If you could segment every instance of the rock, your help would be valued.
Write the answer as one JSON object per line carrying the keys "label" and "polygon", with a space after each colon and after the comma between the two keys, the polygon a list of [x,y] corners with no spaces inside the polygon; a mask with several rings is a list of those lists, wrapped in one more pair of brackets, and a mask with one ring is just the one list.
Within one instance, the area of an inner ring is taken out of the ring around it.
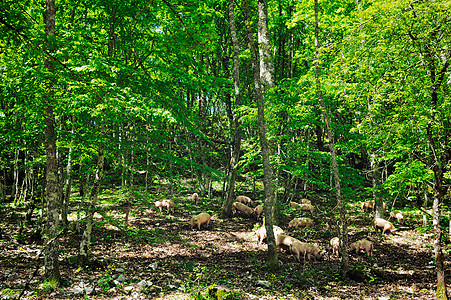
{"label": "rock", "polygon": [[257,286],[261,286],[266,288],[270,288],[271,287],[271,283],[268,281],[262,280],[258,280],[256,283]]}
{"label": "rock", "polygon": [[148,266],[154,271],[158,268],[158,263],[156,262],[152,263]]}
{"label": "rock", "polygon": [[132,286],[126,286],[125,288],[124,286],[124,291],[128,293],[129,292],[133,290],[135,288]]}
{"label": "rock", "polygon": [[153,285],[153,283],[149,281],[143,280],[142,280],[137,284],[139,288],[144,289]]}

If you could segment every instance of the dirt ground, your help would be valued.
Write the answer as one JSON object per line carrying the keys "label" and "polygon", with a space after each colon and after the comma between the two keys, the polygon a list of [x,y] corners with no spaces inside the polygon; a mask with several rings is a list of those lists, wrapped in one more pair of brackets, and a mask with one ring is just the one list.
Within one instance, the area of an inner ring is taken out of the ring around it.
{"label": "dirt ground", "polygon": [[191,228],[187,222],[193,213],[202,211],[201,204],[196,208],[189,210],[180,205],[173,214],[162,213],[151,207],[131,212],[128,223],[128,229],[121,228],[116,221],[124,217],[123,212],[111,210],[109,214],[97,215],[97,223],[93,230],[93,259],[88,269],[76,268],[75,260],[79,244],[79,235],[72,231],[63,235],[61,241],[61,273],[67,285],[56,290],[44,292],[45,288],[42,284],[42,268],[33,276],[36,266],[42,266],[42,255],[36,260],[41,246],[28,240],[20,244],[13,238],[17,235],[17,224],[11,214],[1,216],[5,227],[0,243],[0,299],[14,299],[13,294],[26,290],[22,299],[68,299],[75,298],[108,299],[186,299],[210,286],[234,292],[238,299],[435,299],[436,277],[432,247],[432,234],[418,232],[413,222],[398,226],[397,235],[376,235],[370,226],[371,218],[359,213],[351,216],[349,230],[350,243],[362,238],[368,238],[374,245],[374,256],[369,256],[364,253],[350,253],[350,267],[358,266],[364,271],[352,273],[348,280],[340,280],[339,259],[331,255],[328,243],[334,232],[321,218],[315,218],[315,228],[285,232],[302,241],[314,243],[327,252],[322,260],[297,263],[287,249],[279,250],[280,271],[270,272],[264,265],[266,258],[266,245],[258,246],[257,238],[253,230],[256,223],[255,217],[236,216],[230,220],[218,219],[216,211],[209,211],[213,216],[209,226],[200,230]]}

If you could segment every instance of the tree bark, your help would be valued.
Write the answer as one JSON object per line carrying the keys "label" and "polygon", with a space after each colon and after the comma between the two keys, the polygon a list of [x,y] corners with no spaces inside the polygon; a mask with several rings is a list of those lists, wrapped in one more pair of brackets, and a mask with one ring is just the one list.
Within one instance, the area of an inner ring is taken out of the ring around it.
{"label": "tree bark", "polygon": [[[232,125],[231,131],[233,136],[232,147],[231,152],[229,181],[227,186],[227,190],[224,201],[222,212],[222,217],[227,218],[232,217],[232,206],[234,198],[234,190],[237,172],[236,167],[240,157],[241,142],[240,115],[236,112],[234,112],[230,109],[230,118]],[[239,54],[240,50],[239,42],[237,37],[234,13],[234,0],[229,0],[228,10],[229,14],[229,27],[231,35],[233,50],[233,74],[235,97],[235,108],[241,106],[242,96],[240,78]],[[233,106],[230,100],[230,108]]]}
{"label": "tree bark", "polygon": [[[59,216],[60,214],[58,206],[58,169],[56,153],[56,141],[55,118],[53,110],[53,102],[51,90],[53,86],[49,81],[44,115],[45,121],[45,138],[46,162],[46,204],[45,245],[44,263],[45,271],[44,277],[49,281],[55,281],[60,282],[61,278],[59,268],[58,254],[59,248],[58,232],[59,228]],[[56,13],[54,0],[46,0],[45,21],[45,34],[47,41],[47,45],[51,52],[54,48],[55,26],[55,17]],[[51,58],[47,58],[44,63],[45,66],[49,72],[53,72],[54,67]]]}
{"label": "tree bark", "polygon": [[384,218],[384,214],[383,201],[378,190],[378,188],[381,184],[381,174],[379,166],[379,163],[375,157],[375,153],[371,153],[370,158],[371,156],[371,162],[370,160],[372,175],[373,197],[373,198],[375,202],[375,218]]}
{"label": "tree bark", "polygon": [[336,157],[336,149],[334,145],[334,138],[330,127],[329,120],[324,104],[319,75],[319,41],[318,0],[315,0],[315,57],[316,55],[315,64],[315,75],[317,92],[324,121],[326,126],[326,130],[329,140],[329,147],[331,154],[333,171],[334,175],[336,196],[337,198],[337,205],[339,210],[341,226],[339,235],[340,241],[341,267],[342,277],[346,279],[349,261],[348,256],[348,238],[347,221],[341,193],[339,170]]}
{"label": "tree bark", "polygon": [[[264,204],[265,225],[267,234],[268,255],[266,264],[268,268],[275,270],[279,268],[278,254],[273,229],[273,201],[274,197],[273,186],[273,171],[270,164],[269,155],[269,148],[266,136],[267,127],[266,125],[264,107],[264,98],[262,88],[261,77],[255,48],[253,35],[250,27],[249,8],[248,2],[245,0],[244,7],[245,5],[244,13],[245,13],[247,37],[251,54],[251,59],[254,82],[254,87],[257,100],[258,114],[258,129],[260,141],[264,173],[265,206]],[[259,16],[265,13],[260,11],[263,7],[260,0],[259,1]],[[266,8],[266,2],[263,0],[264,5]]]}
{"label": "tree bark", "polygon": [[[67,226],[68,222],[68,215],[70,196],[71,189],[72,183],[72,162],[73,142],[73,138],[71,138],[71,143],[68,154],[66,170],[65,183],[62,195],[62,198],[61,219],[64,226]],[[74,133],[74,129],[72,125],[72,136],[71,134],[72,137]]]}

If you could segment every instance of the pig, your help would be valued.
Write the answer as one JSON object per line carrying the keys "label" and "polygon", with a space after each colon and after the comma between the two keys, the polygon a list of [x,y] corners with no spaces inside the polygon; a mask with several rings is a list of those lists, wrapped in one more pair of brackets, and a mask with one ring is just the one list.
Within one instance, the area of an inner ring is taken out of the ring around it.
{"label": "pig", "polygon": [[303,198],[299,200],[298,203],[301,204],[310,204],[311,206],[311,201],[305,198]]}
{"label": "pig", "polygon": [[162,201],[157,201],[155,202],[154,203],[155,207],[160,209],[160,212],[162,212],[162,209],[163,205]]}
{"label": "pig", "polygon": [[289,204],[290,207],[295,207],[293,208],[300,209],[302,211],[310,211],[310,213],[313,213],[314,208],[313,205],[309,204],[301,204],[291,201]]}
{"label": "pig", "polygon": [[390,214],[390,218],[395,218],[399,223],[403,224],[404,222],[404,218],[403,214],[399,211],[391,211]]}
{"label": "pig", "polygon": [[239,211],[247,215],[252,215],[254,211],[253,209],[244,204],[240,202],[235,202],[231,205],[233,206],[233,211],[234,215],[237,211]]}
{"label": "pig", "polygon": [[361,203],[361,209],[365,212],[372,211],[374,208],[374,204],[375,204],[373,200],[369,200],[371,201],[366,201]]}
{"label": "pig", "polygon": [[[263,239],[267,237],[265,224],[264,226],[263,224],[259,229],[255,230],[258,240],[259,240],[258,245],[259,246],[260,246],[263,240]],[[274,235],[277,242],[277,237],[279,234],[283,234],[284,232],[280,227],[273,225],[273,226]]]}
{"label": "pig", "polygon": [[198,204],[199,196],[197,193],[194,193],[193,195],[192,193],[191,200],[196,203],[194,204],[196,205]]}
{"label": "pig", "polygon": [[282,234],[278,234],[276,240],[276,244],[279,248],[280,245],[284,245],[290,247],[293,242],[297,241],[300,242],[297,239],[281,233]]}
{"label": "pig", "polygon": [[332,251],[332,255],[339,254],[339,251],[340,241],[338,237],[335,237],[330,240],[330,244]]}
{"label": "pig", "polygon": [[200,230],[201,225],[206,222],[206,226],[204,227],[208,227],[211,218],[210,215],[207,213],[201,213],[197,215],[193,217],[192,217],[188,223],[191,227],[193,227],[197,225],[199,230]]}
{"label": "pig", "polygon": [[253,211],[253,213],[257,216],[257,220],[258,220],[263,211],[263,206],[261,205],[259,205],[255,207]]}
{"label": "pig", "polygon": [[288,228],[294,227],[297,228],[309,227],[313,227],[313,220],[309,218],[295,218],[288,223]]}
{"label": "pig", "polygon": [[[361,207],[364,212],[373,211],[376,209],[376,205],[374,200],[369,200],[371,201],[366,201],[361,203]],[[383,211],[385,214],[386,210],[386,204],[387,203],[383,202]]]}
{"label": "pig", "polygon": [[161,201],[158,201],[154,202],[154,205],[161,210],[159,211],[162,212],[162,208],[165,207],[167,207],[168,213],[169,213],[171,209],[173,214],[174,212],[174,207],[175,205],[173,201],[171,200],[165,199]]}
{"label": "pig", "polygon": [[367,254],[368,256],[372,256],[373,254],[373,243],[370,241],[366,239],[361,239],[363,240],[360,240],[350,244],[350,251],[354,251],[354,249],[357,253],[361,250],[364,250]]}
{"label": "pig", "polygon": [[315,245],[298,241],[294,241],[290,246],[290,250],[293,254],[295,256],[295,260],[299,262],[300,262],[300,260],[301,254],[309,260],[311,260],[311,258],[316,259],[314,260],[321,258],[321,252],[319,248]]}
{"label": "pig", "polygon": [[171,209],[172,213],[174,213],[174,209],[175,205],[173,201],[169,199],[165,199],[162,201],[163,207],[167,207],[168,212],[168,214]]}
{"label": "pig", "polygon": [[241,203],[248,204],[252,205],[253,203],[253,201],[249,197],[242,195],[241,195],[236,198],[236,201]]}
{"label": "pig", "polygon": [[377,232],[379,228],[382,230],[382,234],[383,234],[387,231],[388,231],[392,234],[396,234],[395,233],[397,230],[393,225],[392,223],[383,219],[379,218],[375,218],[373,221],[373,225],[376,231]]}
{"label": "pig", "polygon": [[314,207],[313,205],[309,204],[301,204],[300,207],[302,211],[310,211],[308,212],[313,213]]}

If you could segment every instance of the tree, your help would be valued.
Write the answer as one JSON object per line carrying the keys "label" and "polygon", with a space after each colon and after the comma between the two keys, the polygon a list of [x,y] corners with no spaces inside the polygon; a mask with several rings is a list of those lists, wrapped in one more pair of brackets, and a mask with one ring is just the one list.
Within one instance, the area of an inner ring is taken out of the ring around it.
{"label": "tree", "polygon": [[[354,78],[367,80],[367,84],[361,84],[358,92],[368,97],[355,97],[362,101],[362,109],[367,110],[367,117],[358,126],[368,137],[368,145],[375,147],[384,145],[385,156],[402,160],[408,155],[424,163],[434,173],[434,179],[430,184],[434,191],[434,248],[437,272],[437,299],[448,299],[444,271],[444,259],[442,249],[440,220],[443,197],[447,190],[444,175],[449,169],[449,160],[451,156],[449,141],[451,134],[449,121],[450,113],[448,106],[449,88],[444,83],[449,70],[451,51],[448,46],[451,41],[450,11],[447,3],[434,1],[414,2],[400,0],[391,2],[375,1],[359,14],[360,20],[352,30],[359,27],[361,33],[353,38],[348,49],[350,68],[355,68],[353,73]],[[363,64],[355,64],[353,57],[361,57]]]}
{"label": "tree", "polygon": [[258,6],[259,23],[258,34],[263,47],[260,59],[262,65],[266,66],[264,70],[259,70],[257,56],[254,44],[254,40],[252,31],[250,27],[249,7],[246,0],[244,10],[246,21],[247,40],[251,54],[251,60],[254,83],[254,89],[256,97],[258,110],[258,129],[263,165],[265,201],[264,209],[265,221],[265,225],[267,234],[268,254],[266,265],[271,269],[278,269],[279,265],[277,248],[273,228],[273,210],[274,202],[273,172],[269,158],[269,147],[266,135],[267,127],[265,118],[264,89],[265,85],[269,87],[273,84],[271,69],[268,64],[271,58],[267,56],[269,47],[267,36],[267,16],[266,1],[261,0]]}
{"label": "tree", "polygon": [[[44,104],[45,136],[46,162],[46,201],[47,205],[46,209],[45,242],[45,260],[44,264],[45,270],[45,276],[47,280],[59,282],[60,278],[59,263],[58,259],[59,255],[59,244],[58,237],[60,212],[58,206],[58,164],[56,154],[56,140],[55,117],[53,109],[54,105],[53,87],[52,76],[47,81],[47,91]],[[46,0],[45,21],[45,32],[47,48],[50,53],[54,52],[55,46],[55,0]],[[51,58],[47,57],[44,63],[45,67],[50,74],[54,73],[54,63]]]}
{"label": "tree", "polygon": [[[232,207],[234,195],[235,182],[237,173],[236,167],[239,161],[241,145],[241,131],[239,118],[240,114],[236,111],[232,111],[232,104],[230,103],[230,112],[229,112],[233,138],[231,145],[231,155],[229,171],[229,178],[222,213],[223,217],[230,217],[232,214]],[[237,109],[241,105],[242,97],[240,74],[240,60],[239,62],[240,46],[237,36],[234,12],[234,0],[229,0],[228,8],[230,33],[232,41],[233,53],[233,77],[235,96],[235,106]]]}
{"label": "tree", "polygon": [[339,232],[342,270],[342,277],[346,279],[346,275],[348,267],[348,240],[347,219],[343,205],[343,201],[341,191],[339,167],[337,161],[337,155],[334,141],[334,137],[330,126],[329,119],[324,103],[319,72],[320,53],[318,15],[318,0],[315,0],[315,57],[315,76],[316,86],[319,102],[323,117],[329,142],[329,147],[331,155],[334,178],[336,196],[337,200],[337,204],[340,216],[340,220],[341,224]]}

